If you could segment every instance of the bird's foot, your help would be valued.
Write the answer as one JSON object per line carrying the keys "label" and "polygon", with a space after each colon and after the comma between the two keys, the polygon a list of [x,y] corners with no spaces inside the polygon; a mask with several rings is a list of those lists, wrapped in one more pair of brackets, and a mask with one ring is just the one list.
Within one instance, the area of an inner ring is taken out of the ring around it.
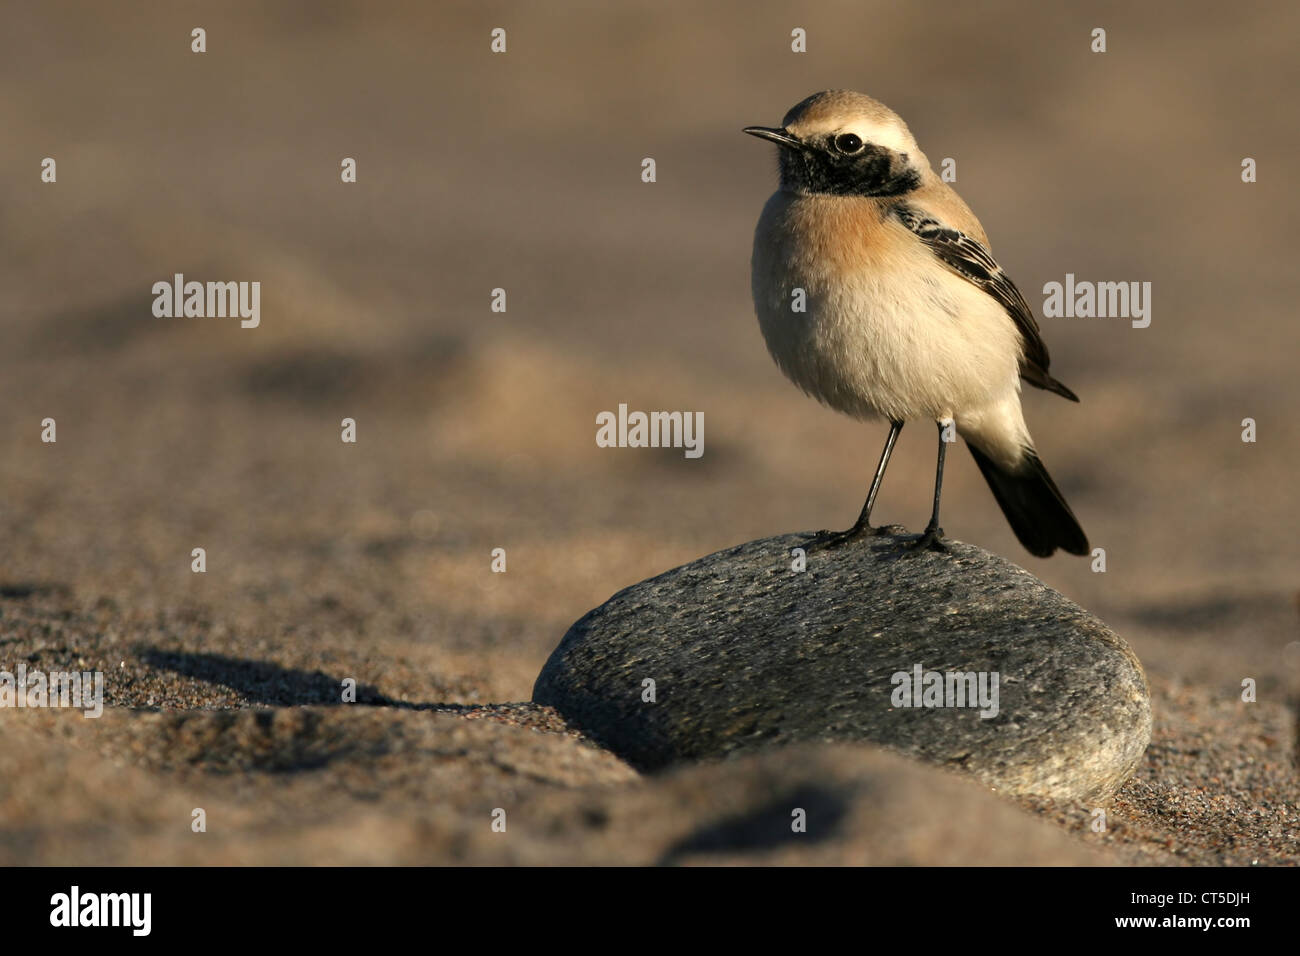
{"label": "bird's foot", "polygon": [[834,531],[824,530],[817,533],[817,546],[819,550],[832,550],[837,549],[855,541],[872,537],[893,535],[903,530],[899,525],[883,525],[875,528],[869,525],[856,525],[848,529],[841,531]]}
{"label": "bird's foot", "polygon": [[942,528],[935,526],[927,526],[924,532],[915,540],[905,546],[908,551],[917,552],[926,550],[948,554],[949,550],[944,541],[944,533]]}

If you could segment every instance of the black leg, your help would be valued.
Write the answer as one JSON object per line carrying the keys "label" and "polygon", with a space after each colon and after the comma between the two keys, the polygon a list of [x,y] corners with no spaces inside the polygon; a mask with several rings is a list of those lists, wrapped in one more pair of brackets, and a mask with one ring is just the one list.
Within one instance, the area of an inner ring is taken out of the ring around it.
{"label": "black leg", "polygon": [[860,515],[849,533],[855,535],[870,532],[870,516],[894,447],[904,425],[903,421],[891,421],[889,434],[872,481],[866,501]]}
{"label": "black leg", "polygon": [[939,524],[940,501],[947,442],[944,441],[944,423],[940,422],[938,426],[939,440],[932,515],[924,533],[912,546],[918,549],[928,548],[932,550],[946,550],[942,544],[943,531]]}
{"label": "black leg", "polygon": [[891,421],[889,434],[872,481],[866,501],[858,519],[852,527],[844,531],[836,532],[821,532],[822,536],[826,538],[826,548],[835,548],[850,541],[876,532],[870,525],[870,516],[893,450],[904,423],[900,421]]}

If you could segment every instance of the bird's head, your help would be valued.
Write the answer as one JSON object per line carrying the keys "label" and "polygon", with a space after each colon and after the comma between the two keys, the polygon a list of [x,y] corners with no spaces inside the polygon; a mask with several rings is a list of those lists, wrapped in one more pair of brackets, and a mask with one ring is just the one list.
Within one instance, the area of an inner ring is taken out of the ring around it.
{"label": "bird's head", "polygon": [[885,196],[901,195],[918,187],[927,163],[905,123],[892,111],[867,95],[848,91],[826,91],[812,95],[790,109],[779,128],[751,126],[742,131],[779,145],[781,185],[784,190],[813,194]]}

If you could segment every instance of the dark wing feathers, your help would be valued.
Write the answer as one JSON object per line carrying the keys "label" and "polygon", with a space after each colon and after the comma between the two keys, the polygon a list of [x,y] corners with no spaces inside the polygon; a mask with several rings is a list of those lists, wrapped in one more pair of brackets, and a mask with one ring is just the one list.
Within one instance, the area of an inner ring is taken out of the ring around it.
{"label": "dark wing feathers", "polygon": [[1077,402],[1078,396],[1048,373],[1050,358],[1033,313],[1018,289],[993,258],[988,249],[976,239],[927,216],[902,202],[891,207],[893,215],[928,246],[935,255],[951,269],[998,301],[1014,321],[1025,345],[1020,375],[1029,383]]}

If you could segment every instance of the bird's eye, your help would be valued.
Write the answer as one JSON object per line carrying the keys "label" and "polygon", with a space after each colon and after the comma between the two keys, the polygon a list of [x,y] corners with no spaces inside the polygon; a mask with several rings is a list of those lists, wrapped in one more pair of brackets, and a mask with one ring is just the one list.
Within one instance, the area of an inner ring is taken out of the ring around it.
{"label": "bird's eye", "polygon": [[857,135],[850,133],[844,133],[834,138],[834,145],[839,152],[846,154],[852,154],[861,150],[863,146],[863,142]]}

